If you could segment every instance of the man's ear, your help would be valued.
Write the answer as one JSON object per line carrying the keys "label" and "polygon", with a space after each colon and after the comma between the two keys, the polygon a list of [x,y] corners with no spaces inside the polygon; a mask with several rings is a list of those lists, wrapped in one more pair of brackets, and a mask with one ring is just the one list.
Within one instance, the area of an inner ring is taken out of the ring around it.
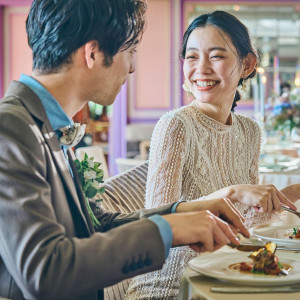
{"label": "man's ear", "polygon": [[85,55],[85,60],[87,65],[89,69],[93,68],[95,62],[96,56],[96,54],[99,50],[98,46],[98,42],[94,40],[88,42],[84,45]]}
{"label": "man's ear", "polygon": [[248,53],[248,55],[243,59],[244,73],[244,77],[248,77],[253,71],[257,63],[257,59],[256,55],[252,54],[253,53]]}

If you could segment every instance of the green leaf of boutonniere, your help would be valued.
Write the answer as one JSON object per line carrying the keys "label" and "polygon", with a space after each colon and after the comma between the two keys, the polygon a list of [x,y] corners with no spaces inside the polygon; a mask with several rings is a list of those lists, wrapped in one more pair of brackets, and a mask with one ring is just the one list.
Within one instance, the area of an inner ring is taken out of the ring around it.
{"label": "green leaf of boutonniere", "polygon": [[[100,224],[98,220],[95,216],[90,206],[89,201],[93,198],[98,194],[101,194],[105,192],[105,188],[100,184],[104,183],[103,178],[103,171],[100,167],[101,163],[95,162],[93,157],[89,158],[85,152],[84,158],[81,162],[77,159],[74,161],[79,177],[86,202],[87,208],[94,227],[97,229],[99,228]],[[98,204],[103,200],[98,198],[95,202]]]}

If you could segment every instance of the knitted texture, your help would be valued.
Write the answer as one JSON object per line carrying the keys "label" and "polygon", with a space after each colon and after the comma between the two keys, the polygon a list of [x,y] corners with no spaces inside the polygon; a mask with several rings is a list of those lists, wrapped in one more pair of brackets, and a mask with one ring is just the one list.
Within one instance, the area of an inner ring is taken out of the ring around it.
{"label": "knitted texture", "polygon": [[[146,192],[146,208],[155,207],[181,200],[189,201],[203,197],[227,186],[239,184],[258,184],[258,163],[261,140],[260,129],[256,122],[249,118],[232,113],[230,117],[231,125],[225,125],[207,116],[200,109],[196,100],[189,105],[172,111],[164,115],[156,125],[151,139],[149,165]],[[161,271],[153,272],[135,277],[131,282],[125,299],[176,299],[178,295],[180,280],[188,261],[198,255],[187,247],[172,249]],[[270,214],[257,214],[254,209],[236,202],[236,207],[246,218],[246,227],[270,221]]]}

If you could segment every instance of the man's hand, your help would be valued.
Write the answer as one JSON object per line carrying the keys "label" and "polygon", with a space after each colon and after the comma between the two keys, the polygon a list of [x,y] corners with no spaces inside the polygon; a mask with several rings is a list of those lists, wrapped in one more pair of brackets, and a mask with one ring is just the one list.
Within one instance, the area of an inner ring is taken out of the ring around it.
{"label": "man's hand", "polygon": [[245,236],[249,237],[250,235],[243,223],[245,218],[239,213],[230,200],[225,198],[220,199],[206,200],[202,200],[187,202],[183,202],[179,204],[176,209],[177,213],[202,211],[208,210],[216,216],[227,222],[232,225],[232,229],[236,234],[239,230]]}
{"label": "man's hand", "polygon": [[189,245],[194,250],[198,252],[213,251],[231,242],[236,245],[239,245],[239,242],[228,223],[227,223],[214,215],[206,210],[201,212],[179,213],[161,216],[169,222],[173,233],[173,246],[184,245]]}

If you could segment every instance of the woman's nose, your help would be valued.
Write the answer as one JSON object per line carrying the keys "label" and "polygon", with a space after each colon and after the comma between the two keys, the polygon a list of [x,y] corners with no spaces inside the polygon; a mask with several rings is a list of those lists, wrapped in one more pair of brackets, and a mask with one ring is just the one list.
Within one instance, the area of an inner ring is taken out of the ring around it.
{"label": "woman's nose", "polygon": [[212,71],[210,63],[208,59],[204,58],[200,58],[197,65],[196,70],[197,73],[202,74],[210,74]]}

